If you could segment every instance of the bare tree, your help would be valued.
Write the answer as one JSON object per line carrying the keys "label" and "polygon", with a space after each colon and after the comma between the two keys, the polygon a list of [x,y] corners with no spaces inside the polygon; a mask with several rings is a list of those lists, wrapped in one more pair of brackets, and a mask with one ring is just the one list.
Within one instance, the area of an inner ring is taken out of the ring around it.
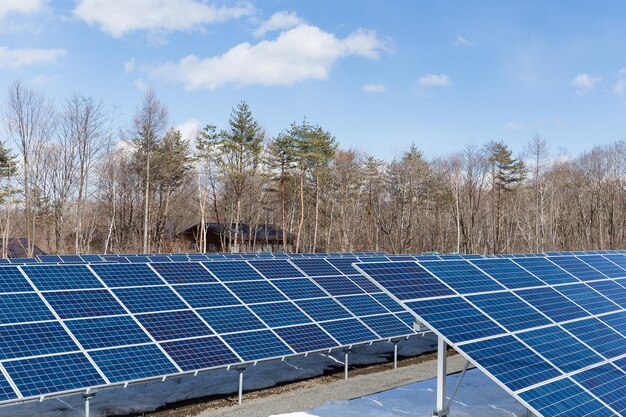
{"label": "bare tree", "polygon": [[34,197],[40,172],[42,157],[42,151],[45,145],[54,134],[56,125],[56,115],[52,104],[41,94],[23,85],[20,81],[16,81],[9,88],[4,117],[6,134],[15,144],[20,155],[22,176],[26,230],[26,235],[28,242],[27,252],[30,257],[33,253],[36,234],[36,209],[37,205]]}

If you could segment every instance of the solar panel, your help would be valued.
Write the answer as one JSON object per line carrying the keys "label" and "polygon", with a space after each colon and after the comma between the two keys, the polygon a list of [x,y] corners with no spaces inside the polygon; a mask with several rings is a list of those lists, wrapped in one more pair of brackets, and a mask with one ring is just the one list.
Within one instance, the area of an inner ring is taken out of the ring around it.
{"label": "solar panel", "polygon": [[146,286],[155,285],[163,285],[164,283],[154,271],[146,264],[99,264],[90,266],[93,270],[104,282],[108,286],[112,288],[117,287]]}
{"label": "solar panel", "polygon": [[83,353],[71,353],[69,354],[37,357],[5,362],[3,364],[8,374],[20,391],[23,397],[36,396],[86,387],[98,386],[107,383]]}
{"label": "solar panel", "polygon": [[[411,323],[400,312],[401,306],[352,268],[350,278],[326,262],[323,254],[319,257],[300,257],[302,269],[285,259],[210,261],[202,263],[187,261],[192,256],[184,255],[185,262],[138,263],[144,258],[158,262],[168,255],[116,255],[90,256],[91,265],[51,264],[0,268],[0,364],[0,402],[122,383],[275,358],[414,334]],[[58,259],[69,262],[79,261],[72,254]],[[331,276],[312,278],[309,274],[320,275],[332,272]],[[238,258],[254,259],[256,255],[249,254]]]}
{"label": "solar panel", "polygon": [[40,290],[63,290],[80,289],[103,288],[101,283],[85,265],[42,265],[38,266],[26,266],[22,267],[23,271]]}
{"label": "solar panel", "polygon": [[[401,277],[385,271],[384,265],[362,264],[357,266],[384,288],[389,295],[401,300],[418,321],[427,325],[540,416],[616,415],[626,408],[623,395],[623,371],[616,362],[626,365],[626,313],[622,304],[626,301],[626,290],[615,268],[598,259],[593,260],[597,268],[584,262],[585,256],[580,259],[567,254],[556,257],[479,260],[471,261],[495,283],[508,288],[493,289],[473,270],[459,267],[459,261],[424,262],[420,264],[437,280],[454,287],[458,294],[414,296],[410,290],[402,291]],[[511,262],[521,266],[528,274],[511,267]],[[463,278],[469,282],[459,284],[454,280]]]}
{"label": "solar panel", "polygon": [[158,376],[163,376],[176,373],[179,371],[157,346],[153,345],[139,345],[135,346],[131,346],[93,351],[89,353],[96,364],[102,371],[110,382],[120,382]]}
{"label": "solar panel", "polygon": [[139,344],[151,342],[151,339],[135,321],[129,316],[115,316],[113,317],[106,317],[83,319],[68,320],[64,322],[67,327],[85,349],[97,349],[124,345],[129,344]]}

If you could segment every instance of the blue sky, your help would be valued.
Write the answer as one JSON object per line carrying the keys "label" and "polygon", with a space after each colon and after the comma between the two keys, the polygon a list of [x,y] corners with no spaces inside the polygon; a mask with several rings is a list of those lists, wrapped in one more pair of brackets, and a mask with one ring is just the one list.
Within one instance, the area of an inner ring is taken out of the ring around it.
{"label": "blue sky", "polygon": [[31,84],[59,103],[73,91],[93,96],[116,108],[118,125],[127,126],[146,86],[151,85],[170,110],[171,123],[186,130],[208,123],[225,126],[230,109],[240,100],[247,100],[270,136],[305,116],[334,133],[341,144],[389,160],[414,143],[432,157],[501,138],[519,152],[535,133],[545,137],[554,153],[564,146],[574,155],[595,145],[626,138],[626,5],[618,1],[418,1],[278,0],[233,2],[202,0],[0,0],[0,90],[4,91],[16,78]]}

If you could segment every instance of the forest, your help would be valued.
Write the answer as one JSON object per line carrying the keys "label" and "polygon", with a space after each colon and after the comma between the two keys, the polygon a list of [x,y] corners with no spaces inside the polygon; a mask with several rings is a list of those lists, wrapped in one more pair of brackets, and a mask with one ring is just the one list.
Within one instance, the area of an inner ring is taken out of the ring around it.
{"label": "forest", "polygon": [[[22,82],[13,82],[0,103],[0,223],[5,257],[8,238],[27,237],[29,254],[36,245],[48,253],[166,253],[190,250],[178,237],[181,230],[199,223],[201,232],[209,222],[232,225],[221,237],[229,248],[250,251],[260,250],[255,244],[243,246],[240,225],[274,224],[284,236],[292,236],[291,250],[298,252],[384,251],[389,253],[456,252],[481,254],[626,248],[626,142],[614,142],[592,147],[577,156],[551,150],[547,141],[539,135],[530,136],[524,151],[516,155],[504,141],[486,138],[484,146],[471,146],[429,159],[419,149],[419,134],[412,146],[390,161],[342,147],[339,138],[310,119],[295,121],[274,137],[269,137],[245,100],[235,105],[226,126],[214,126],[210,121],[189,141],[169,121],[168,108],[151,88],[146,91],[130,119],[120,122],[110,107],[96,98],[75,94],[57,103]],[[206,233],[198,233],[196,249],[207,250]]]}

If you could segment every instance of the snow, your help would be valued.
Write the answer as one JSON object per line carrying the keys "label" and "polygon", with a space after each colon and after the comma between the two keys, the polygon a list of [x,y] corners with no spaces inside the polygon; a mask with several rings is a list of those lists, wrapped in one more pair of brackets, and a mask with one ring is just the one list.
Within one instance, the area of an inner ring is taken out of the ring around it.
{"label": "snow", "polygon": [[[91,417],[101,417],[150,411],[169,403],[195,398],[236,393],[238,382],[238,372],[231,370],[217,370],[201,373],[195,377],[173,378],[164,382],[158,381],[130,385],[126,388],[119,387],[101,390],[91,401]],[[282,361],[263,362],[246,369],[244,386],[245,390],[267,388],[281,383],[318,376],[331,368],[343,367],[343,353],[338,351],[330,354],[312,354],[307,357],[296,357]],[[8,406],[0,408],[0,417],[84,417],[84,402],[80,395],[71,395],[65,397],[47,399],[42,402],[33,402]],[[370,364],[388,362],[394,345],[390,343],[377,343],[370,346],[355,347],[350,354],[350,364]],[[398,344],[399,356],[414,356],[424,352],[433,351],[436,344],[436,336],[429,335],[424,337],[413,337]]]}
{"label": "snow", "polygon": [[[277,415],[271,417],[375,417],[417,416],[424,417],[431,416],[436,402],[436,379],[430,379],[379,393],[348,401],[332,401],[309,411]],[[519,417],[526,416],[526,409],[510,395],[477,369],[467,371],[456,397],[450,409],[449,417]],[[448,392],[452,392],[461,374],[455,374],[448,377]]]}

